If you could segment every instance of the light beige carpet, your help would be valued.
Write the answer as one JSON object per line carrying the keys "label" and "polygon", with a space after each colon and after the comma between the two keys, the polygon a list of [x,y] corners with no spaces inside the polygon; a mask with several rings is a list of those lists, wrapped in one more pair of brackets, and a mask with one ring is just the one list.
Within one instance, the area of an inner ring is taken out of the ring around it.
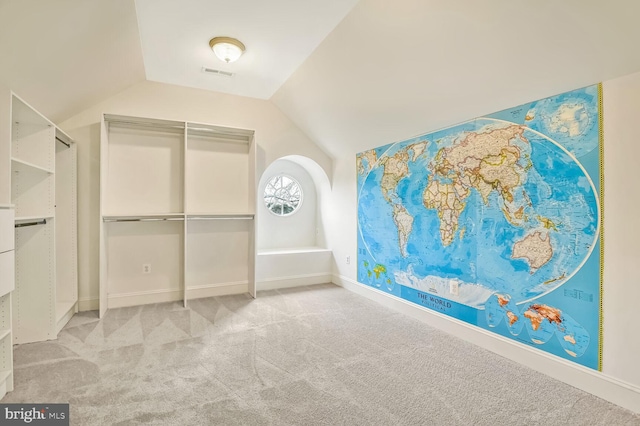
{"label": "light beige carpet", "polygon": [[102,321],[92,312],[75,315],[56,341],[15,346],[15,391],[7,395],[2,402],[70,402],[72,425],[135,424],[179,425],[608,425],[640,425],[640,416],[434,329],[331,284],[260,293],[255,301],[247,295],[229,296],[191,301],[186,310],[179,302],[110,310]]}

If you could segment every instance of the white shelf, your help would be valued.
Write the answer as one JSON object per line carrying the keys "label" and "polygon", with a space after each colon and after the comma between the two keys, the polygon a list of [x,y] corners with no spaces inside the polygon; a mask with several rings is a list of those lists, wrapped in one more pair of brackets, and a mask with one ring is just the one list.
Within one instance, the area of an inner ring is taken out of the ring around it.
{"label": "white shelf", "polygon": [[0,204],[0,209],[14,209],[15,207],[15,205],[13,204]]}
{"label": "white shelf", "polygon": [[103,222],[121,222],[150,221],[177,220],[184,220],[185,215],[181,213],[159,213],[155,214],[125,214],[107,215],[103,215]]}
{"label": "white shelf", "polygon": [[208,219],[229,219],[254,220],[254,213],[190,213],[186,215],[187,219],[191,220]]}
{"label": "white shelf", "polygon": [[7,330],[0,330],[0,341],[1,341],[7,337],[11,334],[11,330],[9,329]]}
{"label": "white shelf", "polygon": [[12,165],[12,169],[15,171],[22,172],[37,171],[53,175],[54,171],[34,164],[29,162],[18,159],[19,158],[11,157]]}
{"label": "white shelf", "polygon": [[160,218],[165,217],[183,217],[185,213],[173,212],[168,212],[164,213],[125,213],[103,214],[103,218],[129,218],[127,217],[134,218],[152,218],[156,217]]}
{"label": "white shelf", "polygon": [[214,139],[217,141],[231,143],[239,143],[247,145],[251,143],[255,132],[252,130],[239,129],[194,122],[187,122],[187,134],[190,136],[196,136]]}
{"label": "white shelf", "polygon": [[39,221],[41,220],[52,219],[55,217],[51,215],[35,215],[33,216],[16,216],[15,218],[15,222],[17,223],[21,222],[38,220]]}
{"label": "white shelf", "polygon": [[309,247],[280,248],[274,249],[262,249],[258,250],[258,255],[269,255],[292,254],[302,253],[321,252],[331,252],[331,250],[326,248],[316,247],[309,246]]}

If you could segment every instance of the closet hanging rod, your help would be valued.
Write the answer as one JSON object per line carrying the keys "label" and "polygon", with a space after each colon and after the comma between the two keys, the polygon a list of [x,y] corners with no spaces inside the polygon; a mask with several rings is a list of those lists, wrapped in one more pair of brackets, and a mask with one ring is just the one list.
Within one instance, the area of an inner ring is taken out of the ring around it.
{"label": "closet hanging rod", "polygon": [[71,145],[60,138],[56,136],[55,139],[59,142],[65,145],[69,148],[70,146]]}
{"label": "closet hanging rod", "polygon": [[181,218],[116,218],[108,219],[106,218],[102,220],[105,222],[134,222],[155,221],[182,221],[185,219]]}
{"label": "closet hanging rod", "polygon": [[22,223],[15,224],[15,228],[27,227],[32,226],[39,225],[43,225],[47,223],[46,219],[42,219],[44,220],[32,222]]}

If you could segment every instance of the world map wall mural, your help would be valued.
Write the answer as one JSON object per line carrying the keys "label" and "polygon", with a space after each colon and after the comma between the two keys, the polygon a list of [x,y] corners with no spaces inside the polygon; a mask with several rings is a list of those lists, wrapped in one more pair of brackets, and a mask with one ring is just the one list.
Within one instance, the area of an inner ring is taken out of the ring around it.
{"label": "world map wall mural", "polygon": [[358,197],[358,281],[406,300],[594,369],[600,369],[601,349],[601,280],[602,268],[601,236],[602,230],[601,193],[602,160],[601,85],[594,85],[479,118],[442,130],[360,153],[356,157]]}

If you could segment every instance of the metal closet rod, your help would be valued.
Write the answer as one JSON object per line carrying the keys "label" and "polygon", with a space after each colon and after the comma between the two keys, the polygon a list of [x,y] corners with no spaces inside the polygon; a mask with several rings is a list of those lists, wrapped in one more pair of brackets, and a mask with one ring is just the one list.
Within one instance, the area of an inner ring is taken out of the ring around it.
{"label": "metal closet rod", "polygon": [[44,219],[40,221],[29,222],[25,223],[21,223],[15,224],[15,228],[27,227],[32,226],[39,225],[43,225],[47,223],[46,219]]}
{"label": "metal closet rod", "polygon": [[58,139],[57,135],[55,139],[69,148],[70,148],[70,144],[69,144],[63,140],[59,138]]}

